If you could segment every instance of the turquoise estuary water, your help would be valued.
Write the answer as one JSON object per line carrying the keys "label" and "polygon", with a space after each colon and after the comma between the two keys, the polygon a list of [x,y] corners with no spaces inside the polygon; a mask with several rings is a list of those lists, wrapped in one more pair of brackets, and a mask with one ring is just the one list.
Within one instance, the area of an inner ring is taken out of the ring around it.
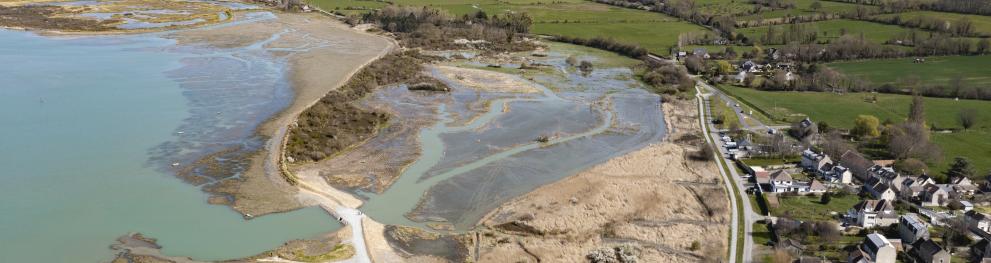
{"label": "turquoise estuary water", "polygon": [[[168,153],[180,154],[185,160],[225,144],[253,144],[250,131],[263,120],[287,105],[291,98],[291,90],[283,84],[285,64],[266,56],[264,50],[213,50],[175,47],[173,41],[150,35],[136,36],[52,38],[24,32],[0,30],[0,211],[0,262],[97,262],[110,260],[113,255],[108,248],[117,238],[130,232],[139,232],[158,239],[164,254],[207,260],[225,259],[248,256],[273,248],[290,239],[310,237],[339,227],[324,211],[314,208],[283,214],[270,215],[247,221],[227,207],[206,204],[206,195],[197,188],[182,182],[162,168],[174,161],[162,156]],[[223,66],[222,78],[203,78],[213,73],[202,71],[213,67],[212,62]],[[257,77],[239,81],[236,74],[252,74]]]}

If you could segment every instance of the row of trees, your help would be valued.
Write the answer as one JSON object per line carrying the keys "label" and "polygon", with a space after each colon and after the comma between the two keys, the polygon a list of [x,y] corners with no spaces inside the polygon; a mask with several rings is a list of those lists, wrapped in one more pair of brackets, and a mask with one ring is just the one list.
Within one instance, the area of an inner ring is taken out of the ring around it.
{"label": "row of trees", "polygon": [[940,18],[923,15],[908,18],[904,18],[900,15],[894,15],[892,16],[875,16],[866,18],[865,20],[879,23],[895,25],[906,27],[923,29],[948,34],[952,36],[958,36],[971,37],[982,36],[985,34],[980,34],[976,32],[976,28],[970,19],[966,17],[954,20]]}
{"label": "row of trees", "polygon": [[883,10],[890,12],[902,12],[908,10],[927,10],[948,12],[972,14],[985,15],[991,15],[991,1],[985,0],[832,0],[832,1],[853,3],[878,6]]}
{"label": "row of trees", "polygon": [[619,42],[611,38],[597,37],[589,39],[577,37],[563,36],[555,36],[552,40],[579,45],[587,46],[614,52],[630,57],[640,59],[648,55],[648,50],[638,45]]}

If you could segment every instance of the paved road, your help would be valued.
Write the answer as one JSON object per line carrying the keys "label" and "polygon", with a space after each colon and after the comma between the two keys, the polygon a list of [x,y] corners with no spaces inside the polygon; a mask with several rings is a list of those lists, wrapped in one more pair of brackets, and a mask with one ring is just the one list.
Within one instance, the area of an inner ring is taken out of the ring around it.
{"label": "paved road", "polygon": [[[735,193],[744,201],[740,204],[736,204],[735,198],[731,198],[734,218],[733,222],[731,251],[735,253],[736,241],[736,232],[738,228],[736,219],[739,215],[735,206],[742,205],[743,209],[744,225],[743,259],[744,263],[754,262],[753,257],[753,247],[752,229],[755,222],[763,217],[755,212],[749,201],[749,198],[744,191],[747,187],[743,177],[734,169],[727,167],[730,173],[726,175],[720,162],[717,162],[726,182],[731,182],[735,184],[740,191]],[[704,93],[699,89],[698,96],[700,104],[700,111],[705,113],[699,115],[705,125],[702,131],[707,134],[706,138],[707,142],[717,146],[719,153],[717,158],[723,158],[727,165],[732,165],[734,162],[728,158],[728,154],[721,140],[715,140],[710,138],[719,138],[718,131],[711,123],[711,113],[708,106],[709,98],[718,93]],[[699,80],[699,86],[706,87],[710,90],[714,90],[706,84]],[[731,257],[730,262],[735,261],[735,257]]]}
{"label": "paved road", "polygon": [[[729,250],[730,251],[728,261],[730,263],[736,263],[737,254],[739,225],[739,216],[738,204],[735,197],[731,197],[730,200],[732,214],[731,219]],[[697,98],[698,100],[700,121],[703,123],[709,123],[708,118],[709,114],[707,108],[707,97],[696,87],[698,91]],[[726,173],[722,163],[717,161],[717,165],[719,169],[720,174],[727,185],[727,189],[731,195],[738,194],[728,185],[735,182]],[[709,145],[717,145],[711,136],[703,136]],[[748,261],[749,250],[744,243],[744,262]],[[702,125],[703,134],[709,134],[710,129],[710,125]],[[716,156],[716,158],[722,158],[721,156]],[[722,155],[720,150],[720,155]]]}
{"label": "paved road", "polygon": [[[789,128],[787,125],[768,125],[762,122],[758,118],[754,118],[751,113],[751,109],[738,101],[732,97],[702,81],[699,81],[699,85],[703,87],[706,91],[711,93],[716,96],[719,96],[723,101],[728,102],[731,109],[733,109],[742,126],[742,129],[754,131],[765,132],[771,129],[779,130]],[[749,123],[756,123],[756,125],[752,125]]]}

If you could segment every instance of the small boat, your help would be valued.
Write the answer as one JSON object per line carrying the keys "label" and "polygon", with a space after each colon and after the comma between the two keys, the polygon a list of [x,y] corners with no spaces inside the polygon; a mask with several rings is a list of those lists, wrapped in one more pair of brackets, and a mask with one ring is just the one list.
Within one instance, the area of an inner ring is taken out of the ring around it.
{"label": "small boat", "polygon": [[173,163],[172,162],[172,166],[179,166],[179,163],[177,162]]}
{"label": "small boat", "polygon": [[181,134],[180,135],[185,133],[183,131],[179,131],[178,133],[177,131],[177,134]]}

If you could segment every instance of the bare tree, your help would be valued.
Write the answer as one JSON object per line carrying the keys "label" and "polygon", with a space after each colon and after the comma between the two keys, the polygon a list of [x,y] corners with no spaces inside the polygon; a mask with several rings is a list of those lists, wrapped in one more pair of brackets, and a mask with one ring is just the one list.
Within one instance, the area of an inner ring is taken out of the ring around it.
{"label": "bare tree", "polygon": [[965,130],[969,129],[975,125],[977,121],[977,111],[972,108],[967,108],[961,110],[958,115],[959,119],[959,123],[962,125]]}

